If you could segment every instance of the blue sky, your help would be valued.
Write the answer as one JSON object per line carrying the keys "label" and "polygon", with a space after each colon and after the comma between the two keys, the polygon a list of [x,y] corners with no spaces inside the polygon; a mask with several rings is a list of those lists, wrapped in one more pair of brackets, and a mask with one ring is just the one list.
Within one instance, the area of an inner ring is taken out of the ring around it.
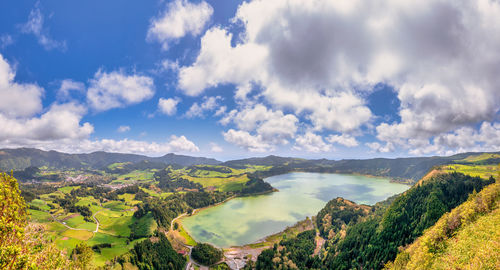
{"label": "blue sky", "polygon": [[158,156],[170,152],[227,159],[273,154],[277,155],[332,159],[432,155],[444,155],[467,151],[500,151],[500,58],[498,33],[500,29],[500,3],[493,1],[426,1],[417,4],[412,1],[326,1],[321,0],[231,1],[50,1],[3,1],[0,5],[0,127],[0,147],[31,147],[69,152],[90,152],[99,150],[144,154]]}

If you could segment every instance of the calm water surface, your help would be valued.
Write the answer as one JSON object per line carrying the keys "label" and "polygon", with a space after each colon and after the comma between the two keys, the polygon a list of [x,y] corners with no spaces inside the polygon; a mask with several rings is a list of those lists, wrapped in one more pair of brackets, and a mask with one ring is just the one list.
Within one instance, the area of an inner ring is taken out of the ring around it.
{"label": "calm water surface", "polygon": [[392,183],[387,179],[349,175],[310,173],[291,173],[283,175],[275,176],[264,179],[280,191],[264,195],[236,198],[217,206],[203,210],[193,216],[185,218],[182,221],[184,227],[196,241],[210,243],[220,247],[239,246],[255,242],[267,236],[281,231],[299,221],[317,214],[329,200],[338,197],[346,198],[360,204],[367,204],[372,205],[388,197],[402,192],[408,189],[407,185]]}

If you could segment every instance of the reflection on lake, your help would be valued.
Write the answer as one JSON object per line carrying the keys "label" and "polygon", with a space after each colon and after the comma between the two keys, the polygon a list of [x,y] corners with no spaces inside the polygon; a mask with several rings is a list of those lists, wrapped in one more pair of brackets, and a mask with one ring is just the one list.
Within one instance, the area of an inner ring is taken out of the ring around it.
{"label": "reflection on lake", "polygon": [[203,210],[193,216],[182,219],[183,226],[197,242],[208,242],[220,247],[238,246],[255,242],[267,236],[281,231],[287,227],[293,225],[298,221],[314,215],[330,200],[337,197],[342,197],[360,204],[373,204],[393,195],[407,190],[409,186],[391,182],[387,179],[350,175],[310,173],[291,173],[272,177],[264,179],[280,191],[264,195],[236,198],[217,206]]}

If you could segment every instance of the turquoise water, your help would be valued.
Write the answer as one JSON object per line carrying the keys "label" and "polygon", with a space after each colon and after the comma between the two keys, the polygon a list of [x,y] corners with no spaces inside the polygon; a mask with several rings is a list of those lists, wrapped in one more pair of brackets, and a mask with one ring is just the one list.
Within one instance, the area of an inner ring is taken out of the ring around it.
{"label": "turquoise water", "polygon": [[182,222],[184,227],[197,242],[207,242],[222,247],[239,246],[255,242],[269,235],[279,232],[301,220],[316,215],[331,198],[342,197],[360,204],[367,204],[372,205],[389,197],[407,190],[410,186],[391,182],[387,179],[350,175],[310,173],[290,173],[271,177],[264,179],[280,191],[264,195],[236,198],[217,206],[203,210],[193,216],[184,218]]}

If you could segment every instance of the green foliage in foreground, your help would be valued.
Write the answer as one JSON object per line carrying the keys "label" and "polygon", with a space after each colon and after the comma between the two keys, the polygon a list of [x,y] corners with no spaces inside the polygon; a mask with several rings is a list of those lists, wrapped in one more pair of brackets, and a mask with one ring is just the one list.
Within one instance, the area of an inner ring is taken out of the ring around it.
{"label": "green foliage in foreground", "polygon": [[500,237],[500,195],[500,181],[485,188],[481,192],[471,195],[467,201],[443,216],[428,230],[412,244],[400,253],[394,262],[386,265],[387,269],[496,269],[500,264],[500,245],[498,241]]}
{"label": "green foliage in foreground", "polygon": [[157,241],[155,240],[154,242],[149,239],[136,244],[131,252],[132,254],[132,263],[136,265],[141,270],[175,270],[182,269],[186,263],[183,257],[174,250],[166,237],[160,233]]}
{"label": "green foliage in foreground", "polygon": [[201,243],[194,247],[193,247],[191,255],[194,260],[204,265],[212,265],[218,262],[222,259],[223,254],[222,251],[216,248],[209,244]]}
{"label": "green foliage in foreground", "polygon": [[80,261],[78,257],[75,258],[76,262],[70,262],[55,246],[44,233],[44,227],[36,224],[27,224],[27,211],[25,201],[20,195],[17,180],[10,175],[0,172],[0,269],[80,269],[89,266],[87,262]]}

